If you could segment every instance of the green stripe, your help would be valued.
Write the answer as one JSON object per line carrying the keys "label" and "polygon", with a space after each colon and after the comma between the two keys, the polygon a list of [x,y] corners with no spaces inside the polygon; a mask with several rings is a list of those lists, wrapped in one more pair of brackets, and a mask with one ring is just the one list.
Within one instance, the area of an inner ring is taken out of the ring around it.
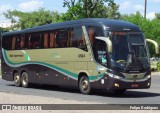
{"label": "green stripe", "polygon": [[[27,62],[15,63],[11,62],[8,58],[5,50],[3,48],[2,50],[5,60],[8,61],[6,62],[12,66],[10,67],[13,67],[17,65],[21,65],[21,66],[24,65],[33,64],[37,64],[45,66],[50,68],[55,69],[67,75],[72,77],[77,80],[78,80],[78,74],[73,73],[64,69],[50,64],[41,62],[32,62],[34,61]],[[89,76],[89,80],[92,81],[98,80],[104,76],[104,72],[103,74],[99,74],[97,78],[97,76]],[[20,66],[16,66],[19,67],[20,67]]]}

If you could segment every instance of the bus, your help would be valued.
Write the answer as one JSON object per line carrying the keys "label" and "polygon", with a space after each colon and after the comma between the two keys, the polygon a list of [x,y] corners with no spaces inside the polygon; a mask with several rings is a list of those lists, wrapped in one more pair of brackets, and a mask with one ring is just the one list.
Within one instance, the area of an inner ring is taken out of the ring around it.
{"label": "bus", "polygon": [[155,47],[157,54],[159,50],[157,43],[155,41],[148,39],[146,40],[143,33],[139,27],[131,23],[120,20],[109,19],[93,18],[87,18],[89,19],[84,19],[69,21],[58,23],[39,26],[22,30],[4,33],[2,37],[2,52],[1,61],[2,75],[2,79],[9,81],[14,81],[15,86],[19,87],[21,86],[25,88],[30,86],[32,84],[42,84],[64,86],[74,87],[79,89],[82,94],[88,94],[95,89],[110,90],[117,94],[122,94],[128,89],[135,89],[150,88],[151,84],[151,76],[150,65],[149,52],[147,44],[147,41],[153,43]]}
{"label": "bus", "polygon": [[0,29],[0,59],[1,57],[1,38],[3,33]]}

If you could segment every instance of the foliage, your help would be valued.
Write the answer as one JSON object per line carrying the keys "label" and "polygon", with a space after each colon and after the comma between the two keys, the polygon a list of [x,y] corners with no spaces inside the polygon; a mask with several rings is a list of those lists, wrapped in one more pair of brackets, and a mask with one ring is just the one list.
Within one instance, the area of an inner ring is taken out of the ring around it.
{"label": "foliage", "polygon": [[157,70],[160,71],[160,62],[158,62],[157,65]]}
{"label": "foliage", "polygon": [[0,27],[0,31],[5,32],[9,31],[9,28],[4,28]]}
{"label": "foliage", "polygon": [[156,15],[155,13],[156,19],[160,19],[160,13],[156,13]]}
{"label": "foliage", "polygon": [[[64,0],[64,7],[68,7],[68,11],[65,13],[61,14],[56,11],[51,11],[41,8],[37,11],[29,12],[24,12],[16,10],[10,11],[12,10],[8,10],[4,15],[7,19],[10,19],[13,24],[14,22],[14,25],[10,28],[11,30],[24,29],[36,26],[62,21],[79,19],[84,18],[118,18],[120,17],[120,13],[118,11],[119,6],[117,6],[114,2],[114,0]],[[108,6],[105,5],[107,4]]]}
{"label": "foliage", "polygon": [[[74,0],[64,0],[64,7],[67,7],[68,9],[68,11],[61,16],[61,20],[63,21],[70,20],[74,20],[84,18],[117,18],[121,15],[120,14],[118,11],[119,6],[117,6],[114,2],[114,0],[76,0],[78,1]],[[108,3],[108,6],[106,6],[106,3]]]}
{"label": "foliage", "polygon": [[14,10],[13,11],[9,10],[5,13],[4,14],[6,18],[11,20],[11,22],[15,24],[11,29],[13,30],[14,29],[19,29],[19,28],[23,29],[32,27],[41,25],[48,24],[53,22],[57,22],[59,20],[60,16],[60,14],[59,13],[55,11],[54,13],[54,11],[52,12],[48,10],[46,10],[42,8],[41,7],[38,11],[30,12],[25,12]]}

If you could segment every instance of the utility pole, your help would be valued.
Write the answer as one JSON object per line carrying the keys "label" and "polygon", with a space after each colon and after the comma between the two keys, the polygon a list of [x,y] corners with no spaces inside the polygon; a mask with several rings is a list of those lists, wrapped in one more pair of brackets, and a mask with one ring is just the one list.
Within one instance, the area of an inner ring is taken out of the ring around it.
{"label": "utility pole", "polygon": [[147,6],[147,0],[145,0],[144,13],[144,17],[146,20],[146,16]]}

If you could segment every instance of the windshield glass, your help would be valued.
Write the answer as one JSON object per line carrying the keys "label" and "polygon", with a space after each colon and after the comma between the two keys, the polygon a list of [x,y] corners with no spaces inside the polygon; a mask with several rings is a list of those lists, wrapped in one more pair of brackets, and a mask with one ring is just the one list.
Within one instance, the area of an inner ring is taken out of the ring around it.
{"label": "windshield glass", "polygon": [[113,48],[111,49],[113,49],[112,56],[112,60],[119,62],[125,62],[127,60],[127,56],[129,52],[128,42],[127,41],[127,37],[126,33],[117,33],[119,32],[111,34],[113,35],[111,38]]}
{"label": "windshield glass", "polygon": [[130,70],[133,71],[140,71],[149,68],[149,63],[147,51],[143,36],[143,34],[141,33],[136,33],[118,32],[110,32],[110,39],[112,42],[112,53],[110,55],[111,61],[111,65],[113,68],[117,68],[124,71]]}

